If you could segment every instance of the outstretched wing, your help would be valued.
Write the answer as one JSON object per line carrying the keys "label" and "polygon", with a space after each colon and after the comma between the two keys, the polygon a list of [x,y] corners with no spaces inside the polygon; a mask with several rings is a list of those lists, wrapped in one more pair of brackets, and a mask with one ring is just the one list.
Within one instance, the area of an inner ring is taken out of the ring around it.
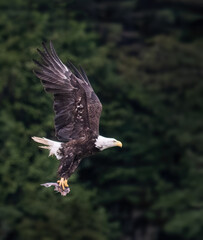
{"label": "outstretched wing", "polygon": [[97,96],[92,88],[86,75],[83,69],[81,69],[81,73],[70,63],[71,68],[75,71],[75,74],[72,73],[70,69],[65,65],[62,62],[57,55],[52,43],[50,41],[50,49],[48,49],[44,43],[42,44],[44,49],[43,52],[38,49],[38,51],[41,57],[42,62],[34,61],[38,66],[38,70],[33,70],[37,77],[41,79],[43,85],[46,91],[54,95],[55,126],[55,130],[57,138],[61,141],[67,141],[72,139],[76,139],[81,137],[85,135],[85,130],[90,129],[96,134],[99,134],[99,121],[102,109],[102,106]]}

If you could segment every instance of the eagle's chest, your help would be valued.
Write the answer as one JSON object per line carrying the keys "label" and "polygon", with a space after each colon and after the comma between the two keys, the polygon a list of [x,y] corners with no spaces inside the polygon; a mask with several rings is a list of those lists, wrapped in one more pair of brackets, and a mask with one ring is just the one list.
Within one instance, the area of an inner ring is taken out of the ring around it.
{"label": "eagle's chest", "polygon": [[89,139],[80,139],[71,141],[65,144],[64,143],[63,149],[64,155],[67,156],[71,155],[75,160],[90,156],[94,154],[99,151],[95,146],[95,139],[93,138]]}
{"label": "eagle's chest", "polygon": [[97,151],[98,153],[98,149],[95,146],[95,140],[92,139],[92,140],[84,142],[80,144],[80,143],[75,145],[75,149],[76,155],[78,158],[82,158],[90,156],[96,153]]}

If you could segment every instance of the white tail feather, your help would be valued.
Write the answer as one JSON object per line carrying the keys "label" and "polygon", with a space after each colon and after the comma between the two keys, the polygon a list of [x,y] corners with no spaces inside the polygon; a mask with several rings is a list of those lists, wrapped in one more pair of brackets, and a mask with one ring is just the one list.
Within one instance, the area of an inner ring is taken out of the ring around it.
{"label": "white tail feather", "polygon": [[58,142],[54,141],[44,138],[36,137],[32,137],[32,139],[36,142],[46,145],[48,146],[38,146],[41,148],[50,150],[49,155],[49,156],[54,155],[55,155],[57,159],[60,159],[61,157],[59,153],[59,149],[61,148],[61,142]]}

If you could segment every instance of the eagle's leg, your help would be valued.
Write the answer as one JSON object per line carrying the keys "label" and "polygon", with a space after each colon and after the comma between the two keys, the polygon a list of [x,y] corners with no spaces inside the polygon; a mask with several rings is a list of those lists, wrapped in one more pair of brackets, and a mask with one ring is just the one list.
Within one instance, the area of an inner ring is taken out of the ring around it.
{"label": "eagle's leg", "polygon": [[62,178],[56,182],[58,183],[60,187],[62,187],[63,190],[66,189],[64,188],[70,186],[68,184],[68,180],[64,178]]}

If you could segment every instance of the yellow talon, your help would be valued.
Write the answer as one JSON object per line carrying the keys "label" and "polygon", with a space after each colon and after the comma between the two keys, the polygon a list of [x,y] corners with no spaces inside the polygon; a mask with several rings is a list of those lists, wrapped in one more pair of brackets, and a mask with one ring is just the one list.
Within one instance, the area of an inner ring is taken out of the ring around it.
{"label": "yellow talon", "polygon": [[65,187],[69,187],[67,179],[63,178],[62,178],[56,182],[58,183],[61,188],[62,186],[63,191],[65,188]]}

